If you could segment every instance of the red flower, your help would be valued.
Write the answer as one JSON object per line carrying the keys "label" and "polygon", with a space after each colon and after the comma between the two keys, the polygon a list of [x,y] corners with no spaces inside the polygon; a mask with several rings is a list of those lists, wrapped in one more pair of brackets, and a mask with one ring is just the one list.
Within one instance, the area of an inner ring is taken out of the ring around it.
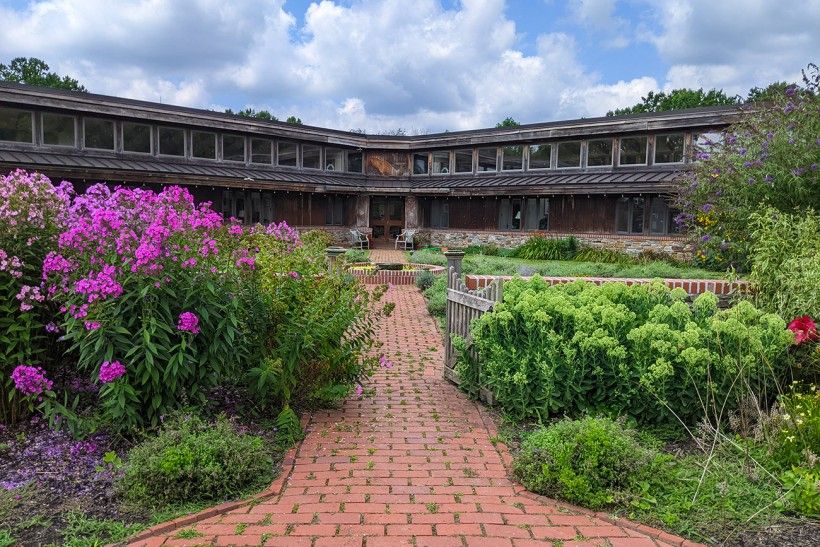
{"label": "red flower", "polygon": [[810,316],[806,315],[794,319],[790,322],[787,328],[795,333],[795,343],[800,344],[807,341],[816,341],[820,336],[817,331],[817,326]]}

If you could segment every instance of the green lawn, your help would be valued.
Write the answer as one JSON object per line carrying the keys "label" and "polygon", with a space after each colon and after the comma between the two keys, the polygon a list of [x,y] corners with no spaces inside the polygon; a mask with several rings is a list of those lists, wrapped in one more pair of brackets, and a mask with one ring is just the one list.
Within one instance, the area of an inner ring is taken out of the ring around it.
{"label": "green lawn", "polygon": [[[596,262],[528,260],[508,257],[473,254],[465,256],[462,269],[465,274],[494,275],[531,275],[536,273],[542,276],[618,277],[643,278],[678,278],[701,279],[720,279],[725,277],[725,273],[701,269],[684,265],[675,265],[662,261],[624,263],[604,263]],[[446,266],[446,259],[440,251],[431,249],[424,249],[410,253],[410,262]]]}

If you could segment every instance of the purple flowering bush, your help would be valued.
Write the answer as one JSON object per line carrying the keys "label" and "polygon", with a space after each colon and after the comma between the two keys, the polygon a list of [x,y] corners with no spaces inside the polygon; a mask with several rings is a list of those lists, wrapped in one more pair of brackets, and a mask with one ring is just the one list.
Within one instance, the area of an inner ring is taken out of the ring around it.
{"label": "purple flowering bush", "polygon": [[698,247],[696,258],[702,263],[721,268],[729,266],[745,271],[749,271],[753,242],[749,232],[749,218],[764,207],[771,207],[774,211],[801,216],[820,211],[820,69],[811,64],[804,74],[804,86],[789,86],[771,103],[754,103],[746,106],[739,122],[724,132],[716,142],[707,142],[695,151],[697,162],[694,169],[683,178],[679,190],[678,207],[682,211],[676,220],[693,235]]}
{"label": "purple flowering bush", "polygon": [[20,364],[36,362],[44,358],[49,346],[51,332],[44,328],[48,318],[46,298],[41,289],[40,267],[46,254],[56,247],[57,237],[65,225],[72,190],[68,182],[54,187],[46,176],[17,170],[0,178],[0,376],[0,423],[13,423],[20,418],[23,401],[13,390],[12,370]]}
{"label": "purple flowering bush", "polygon": [[59,235],[56,248],[44,258],[42,272],[44,294],[59,305],[65,337],[78,359],[77,368],[101,383],[99,399],[106,421],[124,427],[158,424],[161,415],[184,403],[204,403],[206,391],[226,375],[235,374],[245,354],[243,339],[243,311],[235,295],[255,266],[253,256],[242,243],[242,235],[224,225],[221,215],[211,209],[208,203],[196,205],[191,194],[184,188],[170,186],[158,193],[145,189],[111,188],[99,183],[71,201],[65,228]]}

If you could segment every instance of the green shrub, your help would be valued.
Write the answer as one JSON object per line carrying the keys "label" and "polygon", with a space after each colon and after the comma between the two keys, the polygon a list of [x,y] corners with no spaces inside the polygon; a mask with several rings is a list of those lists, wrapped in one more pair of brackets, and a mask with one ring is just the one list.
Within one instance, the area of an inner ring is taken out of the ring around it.
{"label": "green shrub", "polygon": [[781,412],[773,416],[778,428],[774,435],[772,448],[775,458],[785,466],[813,465],[813,460],[820,455],[820,392],[812,385],[808,393],[794,392],[780,396]]}
{"label": "green shrub", "polygon": [[410,259],[411,263],[435,265],[440,266],[447,266],[447,259],[437,248],[427,248],[412,252]]}
{"label": "green shrub", "polygon": [[318,229],[314,229],[301,234],[300,238],[303,245],[313,250],[317,250],[322,253],[325,249],[333,244],[333,236],[327,231]]}
{"label": "green shrub", "polygon": [[273,465],[271,456],[261,438],[237,433],[224,416],[211,424],[194,415],[176,417],[165,424],[157,436],[146,440],[129,451],[122,476],[118,486],[129,500],[150,507],[196,501],[217,501],[231,499],[247,493],[251,489],[269,484],[272,478]]}
{"label": "green shrub", "polygon": [[816,518],[820,515],[820,467],[815,466],[813,469],[809,469],[800,467],[795,467],[791,470],[784,473],[782,477],[784,487],[788,493],[787,497],[792,508],[799,513]]}
{"label": "green shrub", "polygon": [[424,270],[416,277],[415,284],[420,290],[424,291],[430,287],[435,282],[436,276],[432,272],[428,270]]}
{"label": "green shrub", "polygon": [[446,311],[446,291],[447,281],[445,275],[440,275],[435,277],[433,284],[424,291],[424,295],[427,301],[427,307],[430,314],[435,317],[440,319],[444,318]]}
{"label": "green shrub", "polygon": [[750,391],[761,396],[763,404],[771,403],[777,392],[776,383],[787,375],[789,362],[787,351],[794,339],[780,317],[757,310],[750,302],[742,302],[733,308],[717,311],[717,298],[709,292],[699,297],[691,306],[682,301],[687,297],[681,289],[671,290],[659,283],[628,286],[619,282],[599,285],[582,282],[551,286],[538,277],[530,281],[514,280],[505,284],[504,301],[472,323],[471,335],[481,368],[479,381],[492,392],[502,409],[516,419],[542,419],[563,414],[574,416],[589,412],[632,416],[644,422],[667,423],[679,420],[692,424],[705,416],[714,421],[722,420]]}
{"label": "green shrub", "polygon": [[563,420],[531,434],[524,440],[520,452],[514,462],[514,472],[528,490],[578,503],[591,508],[597,508],[613,503],[618,495],[628,489],[634,477],[649,460],[652,454],[637,441],[634,431],[626,429],[616,422],[609,419],[588,417],[580,420]]}
{"label": "green shrub", "polygon": [[369,251],[360,249],[350,249],[345,252],[344,256],[345,260],[352,263],[367,262],[369,261]]}
{"label": "green shrub", "polygon": [[774,209],[770,208],[751,216],[752,238],[751,271],[749,277],[755,288],[754,296],[756,304],[789,320],[795,317],[805,315],[820,319],[820,231],[820,216],[813,211],[796,215],[781,213]]}
{"label": "green shrub", "polygon": [[541,236],[532,236],[526,242],[515,249],[514,257],[530,260],[571,260],[575,254],[578,248],[577,240],[572,236],[565,238],[548,238]]}

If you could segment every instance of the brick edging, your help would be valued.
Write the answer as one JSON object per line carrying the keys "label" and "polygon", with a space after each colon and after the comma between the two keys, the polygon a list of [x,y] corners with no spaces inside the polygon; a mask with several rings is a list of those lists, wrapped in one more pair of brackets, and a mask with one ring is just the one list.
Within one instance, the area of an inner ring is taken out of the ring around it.
{"label": "brick edging", "polygon": [[[497,441],[493,445],[505,468],[509,479],[514,484],[514,493],[537,502],[551,504],[566,510],[605,521],[610,524],[631,530],[648,536],[652,538],[665,543],[682,547],[705,547],[705,545],[691,541],[661,530],[604,512],[595,511],[528,491],[525,487],[518,482],[512,470],[512,457],[506,444]],[[497,427],[486,409],[479,402],[472,400],[472,404],[476,407],[483,424],[490,437],[497,437],[498,433]]]}
{"label": "brick edging", "polygon": [[[726,296],[738,292],[747,292],[751,289],[749,282],[741,280],[733,281],[722,279],[701,279],[667,278],[661,280],[669,289],[681,288],[690,295],[697,295],[707,292],[711,292],[719,296]],[[612,282],[618,282],[633,285],[647,284],[657,280],[649,278],[586,277],[575,277],[544,276],[540,278],[550,285],[554,285],[579,281],[584,281],[599,285]],[[513,279],[515,276],[487,275],[470,274],[465,276],[465,283],[470,290],[484,287],[498,279],[505,281]],[[533,276],[527,276],[520,279],[530,280]]]}
{"label": "brick edging", "polygon": [[[159,535],[168,535],[173,531],[239,508],[253,503],[257,503],[279,495],[283,492],[285,485],[293,472],[299,451],[307,434],[303,438],[285,452],[282,463],[282,471],[266,489],[257,494],[241,500],[227,502],[204,509],[198,512],[182,516],[172,520],[157,524],[140,532],[136,535],[125,540],[116,545],[129,545],[146,540]],[[306,412],[300,419],[302,430],[306,433],[313,417],[311,412]]]}

